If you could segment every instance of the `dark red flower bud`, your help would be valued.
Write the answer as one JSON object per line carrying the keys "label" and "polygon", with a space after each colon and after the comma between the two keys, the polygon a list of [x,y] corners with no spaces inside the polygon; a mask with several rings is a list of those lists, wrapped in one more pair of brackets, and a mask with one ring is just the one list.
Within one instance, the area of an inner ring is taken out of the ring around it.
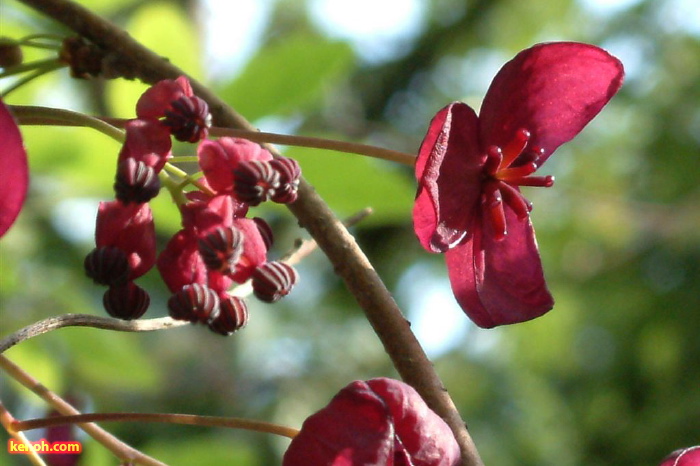
{"label": "dark red flower bud", "polygon": [[[10,39],[4,37],[0,39],[0,68],[6,69],[21,64],[23,60],[23,53],[21,47],[15,43]],[[7,41],[9,42],[2,42]]]}
{"label": "dark red flower bud", "polygon": [[277,301],[288,294],[298,280],[298,275],[295,269],[291,266],[283,262],[274,261],[263,264],[254,270],[252,284],[255,296],[262,301],[272,303]]}
{"label": "dark red flower bud", "polygon": [[244,300],[233,296],[221,297],[220,304],[220,312],[215,318],[210,320],[208,325],[211,330],[222,335],[227,336],[242,328],[247,324],[248,318],[248,309]]}
{"label": "dark red flower bud", "polygon": [[270,162],[254,160],[239,163],[234,170],[234,192],[235,196],[239,201],[244,202],[252,206],[256,206],[265,201],[269,200],[273,196],[280,185],[280,176],[279,172],[272,168]]}
{"label": "dark red flower bud", "polygon": [[147,202],[156,196],[160,189],[160,180],[154,168],[148,166],[142,161],[129,157],[120,162],[118,167],[114,185],[115,197],[125,204],[134,203],[140,204]]}
{"label": "dark red flower bud", "polygon": [[107,246],[95,248],[85,257],[84,266],[87,276],[93,279],[95,283],[102,285],[113,286],[122,286],[126,284],[130,272],[130,268],[127,254],[119,248]]}
{"label": "dark red flower bud", "polygon": [[185,286],[168,300],[169,315],[176,320],[186,320],[192,323],[200,322],[206,324],[217,317],[220,311],[220,301],[216,292],[205,285],[196,283]]}
{"label": "dark red flower bud", "polygon": [[171,108],[165,110],[165,117],[162,123],[170,128],[171,134],[179,141],[193,143],[205,139],[211,126],[211,116],[206,102],[202,99],[196,96],[191,96],[183,95],[171,102]]}
{"label": "dark red flower bud", "polygon": [[232,273],[243,251],[243,234],[236,228],[232,226],[230,227],[222,227],[216,228],[213,232],[198,240],[198,250],[206,266],[210,270],[215,270],[225,274]]}
{"label": "dark red flower bud", "polygon": [[677,450],[673,452],[663,460],[660,466],[696,466],[700,465],[700,446],[691,447]]}
{"label": "dark red flower bud", "polygon": [[265,244],[266,249],[269,250],[272,246],[274,242],[274,237],[273,232],[269,224],[263,219],[259,217],[255,217],[252,219],[256,225]]}
{"label": "dark red flower bud", "polygon": [[127,320],[132,320],[140,318],[146,311],[150,303],[150,298],[147,292],[132,282],[128,282],[125,286],[112,286],[103,294],[103,305],[110,316],[117,318]]}
{"label": "dark red flower bud", "polygon": [[355,381],[339,392],[325,408],[306,419],[299,434],[293,439],[283,458],[283,466],[329,465],[333,466],[350,465],[371,465],[454,466],[460,463],[460,452],[459,447],[449,427],[437,414],[430,410],[418,393],[410,386],[400,381],[384,378],[366,381]]}
{"label": "dark red flower bud", "polygon": [[286,204],[294,202],[297,198],[297,194],[301,173],[301,169],[297,161],[293,159],[284,157],[280,157],[269,162],[272,168],[278,172],[280,176],[280,184],[271,199],[274,202]]}

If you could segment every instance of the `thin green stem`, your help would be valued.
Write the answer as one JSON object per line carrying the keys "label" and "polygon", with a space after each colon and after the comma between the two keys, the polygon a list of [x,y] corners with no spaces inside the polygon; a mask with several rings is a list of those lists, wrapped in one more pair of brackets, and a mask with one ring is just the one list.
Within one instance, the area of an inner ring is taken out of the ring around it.
{"label": "thin green stem", "polygon": [[[124,131],[115,125],[98,118],[81,113],[68,110],[44,107],[30,106],[10,106],[11,111],[21,124],[29,125],[52,126],[73,126],[88,127],[96,130],[108,136],[121,143],[125,141],[125,135]],[[119,127],[123,127],[128,120],[124,120],[124,124]]]}
{"label": "thin green stem", "polygon": [[12,92],[22,86],[27,84],[33,80],[39,77],[52,71],[66,66],[65,64],[57,60],[54,60],[54,63],[46,65],[43,67],[38,69],[34,72],[20,79],[8,88],[3,91],[0,95],[0,97],[5,98]]}
{"label": "thin green stem", "polygon": [[[415,165],[415,155],[375,146],[344,141],[313,137],[281,134],[220,127],[214,127],[209,130],[211,135],[219,137],[224,136],[236,137],[260,143],[268,143],[331,150],[339,152],[358,154],[399,163],[410,166]],[[31,108],[38,113],[42,109],[46,110],[46,118],[40,123],[47,124],[81,125],[77,122],[64,122],[50,118],[54,109],[43,107],[10,106],[10,108],[18,118],[21,124],[36,124],[35,120],[23,118],[22,108]],[[123,128],[128,120],[111,118],[102,118],[94,117],[106,122],[115,127]]]}
{"label": "thin green stem", "polygon": [[175,156],[170,159],[170,163],[197,163],[200,159],[196,156]]}
{"label": "thin green stem", "polygon": [[44,69],[53,64],[59,63],[63,66],[66,66],[56,58],[50,58],[46,59],[40,60],[24,63],[19,64],[6,69],[0,73],[0,78],[4,78],[29,71],[32,71],[40,69]]}
{"label": "thin green stem", "polygon": [[21,431],[70,424],[78,424],[90,422],[140,422],[163,423],[191,425],[206,427],[220,427],[246,430],[273,434],[290,438],[294,438],[300,431],[289,427],[262,421],[238,418],[227,418],[223,417],[165,413],[125,413],[97,413],[60,416],[54,416],[47,418],[34,419],[23,421],[13,421],[12,428],[16,431]]}

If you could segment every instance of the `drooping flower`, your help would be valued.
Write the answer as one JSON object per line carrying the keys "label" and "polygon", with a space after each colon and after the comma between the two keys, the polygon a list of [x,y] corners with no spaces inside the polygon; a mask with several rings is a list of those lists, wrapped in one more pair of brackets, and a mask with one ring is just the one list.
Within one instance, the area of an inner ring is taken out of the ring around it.
{"label": "drooping flower", "polygon": [[29,180],[27,157],[22,138],[17,124],[4,103],[0,99],[0,148],[0,187],[0,237],[2,237],[14,222],[22,208],[26,196]]}
{"label": "drooping flower", "polygon": [[429,408],[413,388],[402,382],[386,378],[378,378],[367,381],[355,381],[340,391],[325,408],[306,419],[299,433],[292,441],[283,458],[283,466],[326,465],[330,466],[375,465],[452,466],[460,463],[460,451],[452,432],[444,421]]}
{"label": "drooping flower", "polygon": [[169,131],[157,122],[146,120],[130,120],[126,126],[126,139],[120,151],[117,162],[117,170],[114,187],[116,198],[125,203],[133,202],[138,204],[147,202],[158,194],[160,187],[160,181],[158,175],[172,155],[171,150],[172,145]]}
{"label": "drooping flower", "polygon": [[700,464],[700,446],[696,446],[674,451],[663,460],[660,466],[696,466]]}
{"label": "drooping flower", "polygon": [[532,175],[560,145],[572,139],[606,105],[622,84],[623,68],[619,60],[598,47],[580,43],[560,42],[539,44],[523,51],[503,66],[494,79],[484,99],[479,116],[465,103],[455,102],[440,110],[432,121],[419,151],[415,171],[419,185],[413,212],[415,232],[422,246],[430,252],[445,252],[452,289],[461,307],[477,325],[485,328],[525,321],[538,317],[553,308],[553,300],[546,285],[533,228],[529,217],[530,205],[520,192],[520,186],[552,186],[553,177]]}
{"label": "drooping flower", "polygon": [[191,85],[186,77],[181,76],[174,80],[162,80],[147,90],[139,99],[136,106],[136,111],[138,119],[153,120],[159,120],[166,126],[177,140],[185,142],[195,142],[206,139],[211,123],[211,117],[206,101],[194,95]]}

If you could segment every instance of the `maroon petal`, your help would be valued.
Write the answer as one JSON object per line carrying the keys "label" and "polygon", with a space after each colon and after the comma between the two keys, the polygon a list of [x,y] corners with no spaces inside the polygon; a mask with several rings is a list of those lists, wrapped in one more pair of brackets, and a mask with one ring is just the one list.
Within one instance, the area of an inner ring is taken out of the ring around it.
{"label": "maroon petal", "polygon": [[191,230],[180,230],[170,239],[165,248],[158,257],[157,262],[157,267],[163,280],[168,288],[172,293],[177,293],[184,287],[193,283],[206,284],[208,281],[208,271],[198,251],[197,238]]}
{"label": "maroon petal", "polygon": [[141,161],[147,166],[153,168],[156,174],[160,172],[165,164],[172,156],[171,152],[172,142],[168,128],[155,121],[143,120],[131,120],[126,125],[126,140],[120,151],[118,159],[118,165],[130,158]]}
{"label": "maroon petal", "polygon": [[152,212],[148,204],[133,204],[125,205],[119,201],[101,202],[98,209],[95,238],[97,247],[117,247],[126,253],[129,261],[130,271],[129,279],[132,280],[145,274],[155,263],[156,258],[155,231]]}
{"label": "maroon petal", "polygon": [[29,180],[27,156],[18,126],[4,103],[0,100],[0,146],[0,164],[2,168],[0,172],[0,236],[1,238],[14,222],[22,208],[26,196]]}
{"label": "maroon petal", "polygon": [[477,116],[469,106],[463,103],[455,102],[440,110],[431,122],[428,132],[420,148],[415,171],[419,186],[413,210],[414,229],[422,246],[430,252],[444,252],[459,243],[465,236],[480,195],[480,185],[483,162],[479,147]]}
{"label": "maroon petal", "polygon": [[484,99],[480,113],[480,134],[484,148],[493,145],[504,147],[512,140],[517,130],[523,128],[532,132],[531,147],[536,146],[544,149],[544,154],[537,164],[542,164],[557,147],[573,138],[607,103],[621,86],[624,72],[620,61],[599,47],[587,44],[568,42],[541,43],[523,51],[503,66],[494,79]]}
{"label": "maroon petal", "polygon": [[189,81],[183,75],[175,80],[164,80],[160,81],[145,91],[139,99],[136,106],[136,113],[138,118],[156,120],[161,118],[165,115],[165,111],[170,108],[172,102],[183,96],[192,96],[193,94]]}
{"label": "maroon petal", "polygon": [[400,381],[380,377],[366,382],[355,381],[340,391],[327,406],[306,420],[300,432],[292,441],[284,456],[283,466],[320,465],[345,466],[360,464],[366,465],[409,464],[416,466],[452,466],[460,463],[459,448],[449,428],[442,419],[429,409],[414,389]]}
{"label": "maroon petal", "polygon": [[381,399],[369,389],[365,382],[357,381],[352,383],[339,392],[325,408],[306,419],[299,433],[292,441],[283,458],[283,466],[301,466],[314,465],[347,466],[359,464],[372,465],[392,464],[393,456],[394,431],[389,419],[386,407]]}
{"label": "maroon petal", "polygon": [[233,221],[233,226],[240,230],[243,236],[243,251],[233,273],[228,275],[233,280],[238,283],[242,283],[251,278],[257,267],[267,262],[267,245],[266,238],[264,238],[258,225],[253,219],[245,218],[240,218]]}
{"label": "maroon petal", "polygon": [[473,236],[463,244],[447,252],[446,257],[447,266],[453,291],[458,302],[467,315],[480,327],[487,328],[526,321],[540,316],[553,308],[554,301],[547,288],[533,228],[529,219],[519,220],[509,207],[505,209],[508,235],[500,241],[495,239],[489,222],[484,222],[483,227],[475,228]]}
{"label": "maroon petal", "polygon": [[[430,410],[417,392],[411,386],[395,380],[383,378],[369,380],[367,384],[386,404],[390,411],[393,421],[396,438],[394,455],[395,459],[406,456],[410,461],[404,463],[414,466],[447,466],[459,464],[461,458],[459,447],[450,428],[437,414]],[[396,465],[403,464],[396,461]]]}
{"label": "maroon petal", "polygon": [[257,160],[264,161],[272,160],[272,155],[256,143],[238,138],[223,137],[215,141],[202,141],[198,147],[199,164],[209,185],[217,192],[232,192],[234,182],[232,170],[237,167],[240,162]]}
{"label": "maroon petal", "polygon": [[673,452],[663,460],[660,466],[697,466],[700,462],[700,446],[691,447],[677,450]]}

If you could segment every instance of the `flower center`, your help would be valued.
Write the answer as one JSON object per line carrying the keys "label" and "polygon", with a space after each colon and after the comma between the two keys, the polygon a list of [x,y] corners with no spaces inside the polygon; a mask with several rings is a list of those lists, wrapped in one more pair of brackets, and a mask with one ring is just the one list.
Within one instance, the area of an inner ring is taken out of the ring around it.
{"label": "flower center", "polygon": [[551,187],[554,182],[554,176],[531,176],[539,167],[544,152],[543,148],[529,145],[531,134],[527,129],[520,129],[516,133],[512,141],[502,148],[497,146],[490,146],[487,151],[484,167],[484,179],[482,185],[482,205],[493,230],[496,240],[502,240],[507,234],[507,229],[504,205],[508,206],[521,221],[527,219],[532,206],[519,190],[519,186],[528,186]]}

